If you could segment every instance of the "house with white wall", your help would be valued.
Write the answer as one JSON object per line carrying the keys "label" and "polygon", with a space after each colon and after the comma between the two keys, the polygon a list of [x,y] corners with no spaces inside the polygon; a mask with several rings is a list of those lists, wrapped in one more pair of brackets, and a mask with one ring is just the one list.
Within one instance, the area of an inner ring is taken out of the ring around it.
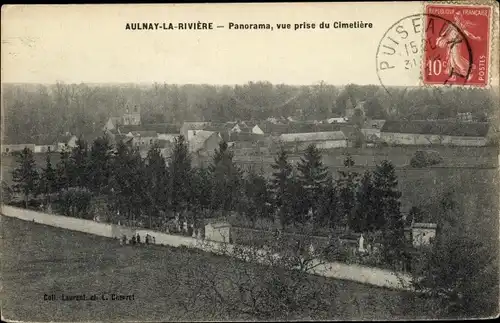
{"label": "house with white wall", "polygon": [[296,152],[302,151],[311,144],[314,144],[318,149],[322,149],[343,148],[347,147],[347,139],[342,131],[333,131],[329,132],[322,132],[300,133],[289,133],[280,135],[278,140],[289,146],[293,145]]}
{"label": "house with white wall", "polygon": [[436,236],[437,224],[433,223],[413,223],[411,226],[411,237],[413,246],[416,247],[427,245],[431,244],[434,240]]}
{"label": "house with white wall", "polygon": [[386,121],[381,130],[381,140],[387,144],[398,145],[445,145],[468,146],[486,146],[491,138],[493,133],[492,127],[487,123],[444,121],[437,120],[435,121]]}

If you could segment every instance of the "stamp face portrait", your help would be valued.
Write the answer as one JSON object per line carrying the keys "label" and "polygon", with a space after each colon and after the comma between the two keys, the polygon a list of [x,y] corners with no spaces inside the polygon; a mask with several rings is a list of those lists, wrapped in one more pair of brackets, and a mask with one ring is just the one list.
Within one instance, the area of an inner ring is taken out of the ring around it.
{"label": "stamp face portrait", "polygon": [[479,86],[484,86],[488,84],[489,70],[489,52],[491,8],[487,7],[481,7],[441,5],[427,5],[426,10],[425,51],[423,77],[423,84],[461,84]]}

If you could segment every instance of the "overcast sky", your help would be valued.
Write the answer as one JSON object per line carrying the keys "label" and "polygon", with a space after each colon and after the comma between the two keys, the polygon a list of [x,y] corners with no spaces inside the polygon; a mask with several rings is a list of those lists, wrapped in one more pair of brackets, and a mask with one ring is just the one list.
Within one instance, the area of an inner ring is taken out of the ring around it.
{"label": "overcast sky", "polygon": [[[376,71],[376,57],[377,47],[387,29],[398,20],[406,16],[422,12],[422,4],[417,2],[405,3],[368,3],[294,4],[164,5],[24,6],[2,7],[2,82],[21,82],[52,83],[59,81],[68,83],[141,82],[239,84],[251,81],[266,80],[274,83],[313,84],[322,80],[331,84],[379,84]],[[225,29],[190,31],[136,31],[124,30],[127,22],[194,22],[198,21],[224,25]],[[372,29],[339,29],[319,30],[320,21],[333,22],[363,21],[374,24]],[[227,30],[228,22],[243,23],[270,23],[275,31],[255,30]],[[276,28],[277,23],[293,24],[302,22],[315,22],[317,29],[296,31],[291,30],[281,31]],[[400,85],[401,80],[393,76],[386,82]]]}

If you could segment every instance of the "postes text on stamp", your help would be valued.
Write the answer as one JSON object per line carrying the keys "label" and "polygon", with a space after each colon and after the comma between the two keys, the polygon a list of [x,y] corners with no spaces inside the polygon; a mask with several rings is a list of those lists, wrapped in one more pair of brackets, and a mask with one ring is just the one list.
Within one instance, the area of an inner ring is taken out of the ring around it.
{"label": "postes text on stamp", "polygon": [[488,84],[490,28],[491,8],[487,7],[451,5],[429,5],[425,7],[426,26],[425,33],[426,38],[422,80],[424,84],[438,84],[484,86]]}

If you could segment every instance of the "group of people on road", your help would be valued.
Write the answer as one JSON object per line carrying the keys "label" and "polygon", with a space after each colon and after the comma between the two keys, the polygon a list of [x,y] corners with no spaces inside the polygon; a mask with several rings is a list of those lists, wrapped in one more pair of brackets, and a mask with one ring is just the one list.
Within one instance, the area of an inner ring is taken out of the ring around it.
{"label": "group of people on road", "polygon": [[[122,239],[120,240],[120,244],[123,245],[129,244],[132,245],[140,244],[141,242],[141,237],[138,232],[136,235],[132,235],[130,239],[127,242],[127,237],[124,233],[124,235],[122,235]],[[156,242],[155,237],[148,234],[147,233],[144,242],[146,245],[151,244],[155,244]]]}

